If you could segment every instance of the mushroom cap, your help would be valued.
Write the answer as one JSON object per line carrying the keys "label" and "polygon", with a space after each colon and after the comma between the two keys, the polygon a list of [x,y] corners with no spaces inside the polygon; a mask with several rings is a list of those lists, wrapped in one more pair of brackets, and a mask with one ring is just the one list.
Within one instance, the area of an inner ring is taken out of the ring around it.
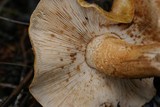
{"label": "mushroom cap", "polygon": [[[134,0],[115,0],[112,5],[110,12],[107,12],[107,11],[96,4],[92,3],[91,4],[86,2],[88,0],[78,0],[78,3],[82,6],[87,8],[87,7],[89,8],[90,7],[94,8],[107,18],[109,20],[111,20],[117,22],[126,23],[130,23],[132,20],[134,15],[135,5],[134,7],[135,3]],[[109,3],[109,0],[99,0],[100,1],[108,1]],[[102,3],[105,4],[105,3],[106,2]],[[111,1],[113,0],[110,0]]]}
{"label": "mushroom cap", "polygon": [[107,20],[103,15],[96,11],[92,8],[85,8],[80,6],[76,0],[41,0],[33,13],[31,17],[29,31],[30,38],[34,52],[35,56],[34,72],[34,78],[30,87],[30,91],[32,95],[36,98],[39,103],[45,107],[111,107],[115,107],[119,104],[123,107],[141,107],[144,103],[149,101],[155,94],[155,90],[152,82],[153,80],[152,78],[148,79],[127,79],[115,78],[109,77],[102,73],[92,68],[86,63],[85,54],[86,48],[88,43],[94,38],[98,36],[106,34],[107,32],[111,32],[118,35],[118,37],[129,43],[134,44],[146,44],[159,41],[159,40],[154,38],[159,38],[157,27],[158,17],[154,12],[155,1],[160,1],[158,0],[135,0],[136,4],[135,9],[135,15],[132,23],[126,24],[121,23],[117,24],[111,20]]}

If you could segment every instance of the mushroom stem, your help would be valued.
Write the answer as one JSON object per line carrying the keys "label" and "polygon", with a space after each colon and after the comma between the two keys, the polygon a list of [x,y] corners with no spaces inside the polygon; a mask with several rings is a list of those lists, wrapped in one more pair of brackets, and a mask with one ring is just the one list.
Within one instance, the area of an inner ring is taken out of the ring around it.
{"label": "mushroom stem", "polygon": [[154,76],[160,76],[160,43],[157,43],[145,45],[136,45],[130,44],[122,40],[112,36],[115,36],[112,34],[107,34],[107,36],[100,36],[95,38],[88,44],[86,52],[86,60],[89,66],[90,66],[110,76],[122,78],[144,78]]}

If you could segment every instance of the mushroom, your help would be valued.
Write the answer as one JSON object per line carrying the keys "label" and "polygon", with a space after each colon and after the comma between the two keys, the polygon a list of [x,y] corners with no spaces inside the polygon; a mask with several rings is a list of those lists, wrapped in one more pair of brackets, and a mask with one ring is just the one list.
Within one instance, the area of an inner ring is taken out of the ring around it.
{"label": "mushroom", "polygon": [[[31,17],[29,32],[30,38],[35,55],[34,74],[34,78],[30,86],[30,91],[40,104],[45,107],[120,107],[140,107],[147,102],[151,100],[156,93],[156,91],[153,85],[153,76],[160,76],[160,49],[159,12],[159,0],[114,0],[110,10],[104,10],[102,7],[95,3],[90,3],[89,0],[41,0]],[[127,5],[123,5],[124,2]]]}
{"label": "mushroom", "polygon": [[[157,8],[157,13],[160,13],[160,0],[155,0],[155,4]],[[158,22],[158,26],[160,29],[160,14],[157,15],[159,15]]]}

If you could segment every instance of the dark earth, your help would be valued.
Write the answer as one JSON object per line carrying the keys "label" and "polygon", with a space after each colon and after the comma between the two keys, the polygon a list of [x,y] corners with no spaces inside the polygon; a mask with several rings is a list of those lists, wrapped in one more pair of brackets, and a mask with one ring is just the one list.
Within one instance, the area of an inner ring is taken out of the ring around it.
{"label": "dark earth", "polygon": [[[27,82],[22,81],[22,80],[26,80],[26,78],[29,73],[33,74],[33,62],[34,58],[28,34],[28,28],[30,16],[39,1],[40,0],[0,0],[0,107],[41,107],[29,92],[28,87],[32,79],[27,80]],[[20,85],[19,89],[16,88]],[[16,21],[12,21],[12,20],[16,20]],[[21,21],[19,22],[15,22],[17,21]],[[33,75],[29,76],[33,77]],[[10,19],[5,19],[8,18]]]}

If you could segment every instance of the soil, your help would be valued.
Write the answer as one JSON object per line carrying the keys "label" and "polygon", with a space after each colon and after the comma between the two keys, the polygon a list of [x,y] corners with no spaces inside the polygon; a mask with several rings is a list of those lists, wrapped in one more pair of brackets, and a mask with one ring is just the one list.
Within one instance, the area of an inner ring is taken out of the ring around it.
{"label": "soil", "polygon": [[[26,83],[22,80],[25,80],[30,72],[33,72],[33,65],[34,57],[28,34],[29,20],[32,13],[36,6],[39,1],[40,0],[0,0],[0,52],[0,106],[3,107],[33,107],[41,107],[34,98],[33,98],[28,89],[30,83],[32,79],[33,75],[31,77]],[[12,94],[16,92],[16,95]],[[3,104],[6,103],[8,104]]]}

